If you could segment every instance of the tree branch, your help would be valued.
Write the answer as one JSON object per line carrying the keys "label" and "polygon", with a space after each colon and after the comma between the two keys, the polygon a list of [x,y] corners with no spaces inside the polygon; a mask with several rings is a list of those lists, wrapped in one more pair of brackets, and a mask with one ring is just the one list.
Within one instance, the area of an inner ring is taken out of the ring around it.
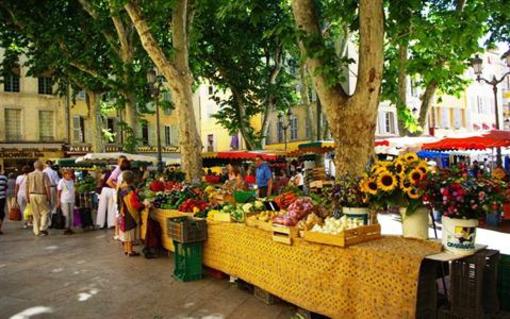
{"label": "tree branch", "polygon": [[[87,0],[79,0],[79,1],[83,8],[93,19],[97,21],[99,19],[99,15],[91,3]],[[113,51],[120,57],[120,54],[119,49],[115,40],[113,36],[104,29],[102,29],[101,32],[110,46]]]}
{"label": "tree branch", "polygon": [[142,45],[148,53],[158,69],[162,71],[167,80],[169,85],[174,85],[180,75],[174,64],[169,61],[154,37],[147,23],[143,17],[140,9],[135,1],[131,0],[126,3],[124,7],[137,31]]}

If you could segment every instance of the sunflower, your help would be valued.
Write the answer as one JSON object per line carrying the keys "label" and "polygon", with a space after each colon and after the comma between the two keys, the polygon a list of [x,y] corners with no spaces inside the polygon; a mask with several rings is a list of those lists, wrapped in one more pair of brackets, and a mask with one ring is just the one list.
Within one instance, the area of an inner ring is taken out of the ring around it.
{"label": "sunflower", "polygon": [[420,169],[416,168],[412,170],[408,175],[409,180],[413,183],[416,184],[421,180],[424,174]]}
{"label": "sunflower", "polygon": [[407,163],[411,163],[416,161],[419,160],[418,156],[413,152],[409,152],[405,154],[404,153],[403,157]]}
{"label": "sunflower", "polygon": [[377,187],[383,191],[390,192],[394,190],[397,185],[397,178],[393,174],[388,171],[379,174],[377,178]]}
{"label": "sunflower", "polygon": [[412,187],[406,191],[407,196],[412,199],[419,199],[421,195],[420,194],[417,188]]}
{"label": "sunflower", "polygon": [[413,184],[412,183],[409,179],[410,178],[402,178],[400,181],[400,188],[405,192],[412,188]]}
{"label": "sunflower", "polygon": [[400,175],[405,171],[406,167],[405,163],[404,162],[400,160],[396,160],[394,166],[396,175]]}
{"label": "sunflower", "polygon": [[425,163],[427,162],[420,162],[418,166],[416,168],[422,172],[424,174],[426,174],[427,173],[429,169],[427,164]]}
{"label": "sunflower", "polygon": [[366,182],[365,187],[366,193],[373,195],[377,194],[378,187],[377,182],[373,179],[367,179]]}

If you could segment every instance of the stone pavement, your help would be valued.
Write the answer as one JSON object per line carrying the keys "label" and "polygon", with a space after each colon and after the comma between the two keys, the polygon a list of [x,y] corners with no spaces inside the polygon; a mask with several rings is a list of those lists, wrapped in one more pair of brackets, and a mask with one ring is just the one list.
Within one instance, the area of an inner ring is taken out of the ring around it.
{"label": "stone pavement", "polygon": [[165,257],[148,260],[143,257],[127,257],[123,255],[120,244],[112,239],[112,231],[101,230],[67,236],[62,235],[62,231],[51,231],[48,237],[34,237],[30,231],[21,228],[21,222],[5,222],[4,235],[0,237],[0,319],[49,318],[139,318],[160,319],[173,318],[178,319],[197,318],[210,319],[233,318],[291,318],[295,312],[295,308],[287,304],[266,305],[248,293],[228,283],[228,281],[209,278],[198,281],[186,283],[178,282],[171,277],[173,263],[171,258]]}

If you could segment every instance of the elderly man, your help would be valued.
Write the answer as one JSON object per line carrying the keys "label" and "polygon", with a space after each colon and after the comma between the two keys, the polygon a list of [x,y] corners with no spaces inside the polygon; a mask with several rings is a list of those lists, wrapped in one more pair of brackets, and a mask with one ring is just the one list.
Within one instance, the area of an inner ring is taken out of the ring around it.
{"label": "elderly man", "polygon": [[34,162],[34,168],[36,169],[27,176],[26,193],[27,202],[31,205],[33,217],[33,231],[36,236],[44,236],[48,235],[47,228],[48,228],[49,200],[51,194],[50,189],[50,182],[48,176],[43,171],[44,165],[40,160]]}
{"label": "elderly man", "polygon": [[56,211],[58,201],[57,196],[57,190],[56,188],[60,180],[60,178],[57,172],[52,167],[53,163],[49,160],[47,161],[46,162],[46,166],[43,171],[48,177],[50,185],[50,195],[49,199],[50,209],[50,214],[48,214],[48,222],[51,228],[51,215],[55,213]]}

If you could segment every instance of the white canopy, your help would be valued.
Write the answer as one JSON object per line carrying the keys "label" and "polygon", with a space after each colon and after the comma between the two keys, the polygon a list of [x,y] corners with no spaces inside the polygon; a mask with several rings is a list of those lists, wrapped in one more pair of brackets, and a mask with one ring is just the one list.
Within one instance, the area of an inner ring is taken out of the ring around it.
{"label": "white canopy", "polygon": [[76,163],[83,162],[96,162],[101,161],[114,162],[119,156],[124,155],[127,159],[131,161],[135,161],[151,163],[156,164],[157,162],[157,158],[153,156],[134,154],[117,152],[113,153],[89,153],[83,156],[76,159]]}

